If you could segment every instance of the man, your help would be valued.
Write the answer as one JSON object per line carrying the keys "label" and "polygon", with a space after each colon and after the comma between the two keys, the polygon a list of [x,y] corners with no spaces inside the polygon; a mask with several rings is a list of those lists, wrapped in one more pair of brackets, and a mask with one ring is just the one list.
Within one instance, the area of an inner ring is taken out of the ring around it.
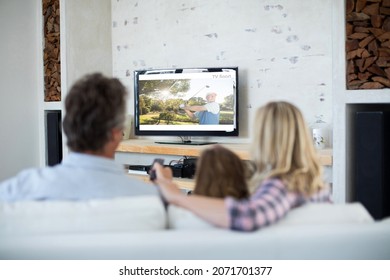
{"label": "man", "polygon": [[188,116],[192,118],[198,118],[199,122],[199,124],[214,125],[215,125],[219,124],[220,106],[217,102],[215,102],[217,93],[213,92],[209,92],[206,96],[207,103],[205,105],[195,106],[186,106],[183,104],[179,107],[186,111],[185,112]]}
{"label": "man", "polygon": [[71,152],[61,163],[55,166],[36,169],[30,169],[23,171],[16,176],[0,183],[0,201],[33,200],[68,199],[76,200],[98,198],[110,198],[124,196],[158,194],[157,190],[151,185],[127,176],[121,166],[115,163],[114,159],[115,151],[122,138],[122,131],[124,127],[126,112],[126,103],[127,93],[125,88],[118,79],[105,77],[97,73],[86,76],[76,82],[70,90],[65,101],[66,114],[63,123],[63,128],[67,138],[67,144]]}

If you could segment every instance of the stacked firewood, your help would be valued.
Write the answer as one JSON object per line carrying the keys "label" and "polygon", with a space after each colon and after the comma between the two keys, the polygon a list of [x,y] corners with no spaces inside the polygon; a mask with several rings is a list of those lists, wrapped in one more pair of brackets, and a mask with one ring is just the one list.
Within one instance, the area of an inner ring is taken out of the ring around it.
{"label": "stacked firewood", "polygon": [[347,69],[347,89],[378,89],[390,87],[390,0],[346,0],[346,47]]}
{"label": "stacked firewood", "polygon": [[42,0],[43,9],[44,51],[44,67],[45,101],[61,101],[61,78],[60,55],[60,17],[59,0]]}

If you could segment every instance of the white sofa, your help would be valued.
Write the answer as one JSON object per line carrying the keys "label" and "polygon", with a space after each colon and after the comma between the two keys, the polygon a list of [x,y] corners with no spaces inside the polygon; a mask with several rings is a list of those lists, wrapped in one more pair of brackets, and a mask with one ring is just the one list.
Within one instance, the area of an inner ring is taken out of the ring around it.
{"label": "white sofa", "polygon": [[106,200],[97,200],[76,202],[68,201],[36,201],[9,203],[0,203],[0,259],[144,259],[182,259],[186,260],[227,259],[235,260],[246,259],[390,259],[390,219],[375,222],[361,204],[357,203],[339,205],[323,204],[309,204],[291,211],[285,219],[270,227],[249,233],[218,229],[206,223],[187,211],[170,206],[167,213],[158,197],[129,197]]}

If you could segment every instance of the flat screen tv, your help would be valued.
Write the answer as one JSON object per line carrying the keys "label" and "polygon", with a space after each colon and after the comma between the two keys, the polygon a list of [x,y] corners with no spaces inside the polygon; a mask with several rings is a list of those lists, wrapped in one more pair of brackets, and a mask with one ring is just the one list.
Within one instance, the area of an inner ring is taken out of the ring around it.
{"label": "flat screen tv", "polygon": [[191,141],[191,137],[201,136],[212,137],[238,136],[239,132],[238,121],[238,67],[212,67],[210,68],[185,68],[142,70],[134,70],[135,118],[134,116],[135,135],[150,136],[178,136],[183,140],[175,142],[169,141],[163,143],[182,144],[210,144],[210,142],[196,141]]}

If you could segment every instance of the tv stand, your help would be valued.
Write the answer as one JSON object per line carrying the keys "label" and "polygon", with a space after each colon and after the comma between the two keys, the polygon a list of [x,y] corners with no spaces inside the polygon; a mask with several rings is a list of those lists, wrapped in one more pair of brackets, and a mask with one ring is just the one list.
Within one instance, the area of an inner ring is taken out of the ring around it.
{"label": "tv stand", "polygon": [[[138,139],[129,139],[121,142],[115,153],[117,162],[125,164],[151,164],[155,157],[163,157],[172,156],[175,158],[182,156],[191,156],[195,157],[199,156],[204,148],[203,146],[172,145],[156,145],[152,140]],[[238,143],[220,144],[230,149],[236,153],[242,160],[250,160],[251,158],[249,146],[249,143]],[[332,166],[333,157],[332,154],[332,149],[324,149],[322,150],[318,150],[319,158],[322,165],[327,166]]]}
{"label": "tv stand", "polygon": [[[166,163],[169,163],[177,160],[184,156],[191,157],[198,157],[205,148],[205,145],[186,145],[181,142],[176,145],[168,145],[156,144],[153,140],[137,139],[129,139],[121,142],[115,154],[115,161],[120,164],[127,165],[150,165],[156,157],[164,158]],[[232,150],[243,160],[251,160],[250,149],[250,143],[219,143],[222,145]],[[332,156],[332,149],[317,150],[319,155],[321,164],[331,170],[333,157]],[[185,189],[189,189],[193,188],[193,180],[184,178],[175,178],[179,186],[183,186]],[[144,175],[137,175],[141,178],[148,182],[150,181],[148,176]]]}
{"label": "tv stand", "polygon": [[181,139],[181,141],[157,141],[154,143],[161,144],[166,144],[183,145],[206,145],[217,144],[217,142],[205,141],[192,141],[190,136],[179,136]]}
{"label": "tv stand", "polygon": [[190,141],[157,141],[154,143],[161,144],[166,144],[183,145],[204,145],[217,144],[217,142],[212,142],[198,141],[194,141],[188,140]]}

